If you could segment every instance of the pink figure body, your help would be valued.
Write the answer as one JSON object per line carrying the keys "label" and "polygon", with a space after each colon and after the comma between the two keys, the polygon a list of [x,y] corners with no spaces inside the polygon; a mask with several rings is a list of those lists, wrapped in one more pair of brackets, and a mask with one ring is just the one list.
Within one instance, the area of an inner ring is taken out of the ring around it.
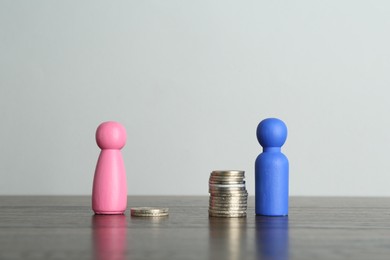
{"label": "pink figure body", "polygon": [[110,121],[102,123],[97,129],[96,134],[96,141],[99,147],[102,149],[97,163],[93,182],[92,201],[92,209],[97,214],[124,214],[127,206],[127,193],[126,176],[124,164],[120,149],[122,149],[126,142],[126,129],[119,123]]}

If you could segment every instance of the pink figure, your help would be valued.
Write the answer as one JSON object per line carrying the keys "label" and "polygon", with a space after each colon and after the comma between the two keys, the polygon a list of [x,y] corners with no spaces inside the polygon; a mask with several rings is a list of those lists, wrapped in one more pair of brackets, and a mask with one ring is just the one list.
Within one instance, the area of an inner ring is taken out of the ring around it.
{"label": "pink figure", "polygon": [[127,189],[125,168],[120,149],[122,149],[126,142],[126,129],[119,123],[110,121],[100,124],[96,132],[96,141],[98,145],[102,150],[98,159],[93,182],[92,201],[92,209],[97,214],[124,214],[127,206]]}

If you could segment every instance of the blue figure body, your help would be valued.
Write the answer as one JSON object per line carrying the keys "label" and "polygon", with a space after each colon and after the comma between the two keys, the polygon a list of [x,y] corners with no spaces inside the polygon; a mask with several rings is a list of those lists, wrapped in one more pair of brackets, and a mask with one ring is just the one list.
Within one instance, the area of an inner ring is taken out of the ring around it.
{"label": "blue figure body", "polygon": [[281,120],[274,118],[269,118],[260,122],[257,128],[257,138],[260,144],[263,148],[263,152],[257,158],[255,164],[255,209],[256,215],[275,216],[284,216],[288,215],[289,181],[289,163],[287,158],[281,151],[281,146],[285,143],[287,136],[287,127]]}

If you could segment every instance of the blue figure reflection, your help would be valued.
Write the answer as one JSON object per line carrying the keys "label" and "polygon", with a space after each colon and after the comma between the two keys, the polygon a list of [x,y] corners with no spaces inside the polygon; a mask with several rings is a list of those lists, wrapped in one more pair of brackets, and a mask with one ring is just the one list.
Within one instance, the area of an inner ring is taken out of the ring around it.
{"label": "blue figure reflection", "polygon": [[257,259],[268,259],[289,260],[289,250],[288,217],[276,217],[256,216],[255,225],[256,237]]}

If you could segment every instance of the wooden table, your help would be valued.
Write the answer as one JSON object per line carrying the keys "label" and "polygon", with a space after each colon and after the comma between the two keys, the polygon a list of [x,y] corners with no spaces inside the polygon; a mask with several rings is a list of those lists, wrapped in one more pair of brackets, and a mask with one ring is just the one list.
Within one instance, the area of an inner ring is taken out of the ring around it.
{"label": "wooden table", "polygon": [[156,218],[137,218],[131,217],[128,210],[125,215],[109,216],[95,216],[91,210],[90,197],[46,196],[1,196],[0,201],[0,259],[160,259],[278,259],[285,260],[290,259],[309,260],[328,259],[390,259],[390,198],[329,198],[293,197],[290,201],[290,217],[255,217],[254,212],[254,199],[250,198],[248,204],[248,216],[244,218],[209,218],[207,213],[208,205],[208,197],[160,197],[129,197],[127,206],[157,206],[170,208],[170,217]]}

